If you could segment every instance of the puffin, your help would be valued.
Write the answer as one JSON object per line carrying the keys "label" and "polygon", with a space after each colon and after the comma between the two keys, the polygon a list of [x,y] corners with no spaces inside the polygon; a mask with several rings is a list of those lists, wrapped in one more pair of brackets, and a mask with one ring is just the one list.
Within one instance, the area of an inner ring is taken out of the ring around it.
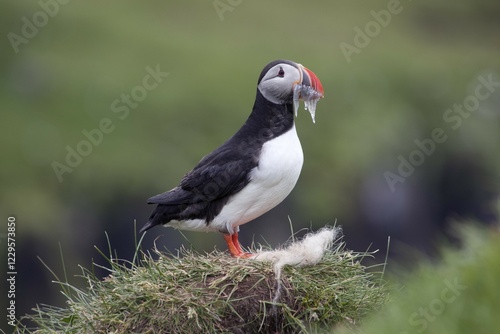
{"label": "puffin", "polygon": [[184,230],[222,233],[231,256],[238,258],[250,258],[253,254],[244,252],[237,238],[240,226],[249,222],[269,211],[283,201],[290,193],[298,180],[304,160],[302,148],[297,133],[294,121],[301,99],[315,122],[316,102],[324,96],[323,86],[319,79],[312,71],[300,64],[289,60],[275,60],[266,65],[258,77],[256,96],[252,111],[246,121],[236,133],[220,146],[200,160],[198,164],[182,178],[179,185],[168,191],[149,198],[147,203],[157,205],[140,233],[158,225]]}

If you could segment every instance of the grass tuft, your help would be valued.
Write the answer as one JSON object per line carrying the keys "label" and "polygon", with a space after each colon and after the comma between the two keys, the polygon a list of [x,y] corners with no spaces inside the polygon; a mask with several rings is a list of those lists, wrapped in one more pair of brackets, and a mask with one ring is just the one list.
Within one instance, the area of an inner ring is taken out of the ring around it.
{"label": "grass tuft", "polygon": [[282,270],[280,299],[275,300],[276,290],[278,286],[272,264],[248,259],[235,259],[217,250],[207,254],[200,254],[191,250],[181,249],[177,255],[166,254],[155,249],[153,254],[138,252],[135,263],[113,260],[107,257],[109,274],[104,280],[99,279],[89,270],[82,268],[82,277],[86,282],[86,289],[82,290],[56,278],[67,300],[65,309],[40,304],[25,320],[36,323],[36,328],[19,327],[20,333],[229,333],[283,333],[318,332],[339,324],[350,326],[357,324],[367,313],[380,307],[387,298],[386,290],[378,276],[382,274],[369,272],[360,262],[363,257],[373,254],[369,252],[361,253],[346,250],[344,243],[340,242],[331,249],[317,265],[306,267],[286,267]]}

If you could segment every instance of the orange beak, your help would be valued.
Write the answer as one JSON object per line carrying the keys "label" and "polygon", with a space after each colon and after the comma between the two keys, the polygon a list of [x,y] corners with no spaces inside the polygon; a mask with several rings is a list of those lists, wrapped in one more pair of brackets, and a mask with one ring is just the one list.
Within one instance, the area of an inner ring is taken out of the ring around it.
{"label": "orange beak", "polygon": [[301,65],[300,66],[300,67],[302,71],[302,80],[301,84],[309,86],[319,93],[320,93],[322,98],[324,96],[324,92],[323,87],[321,82],[314,72],[313,72],[307,68]]}

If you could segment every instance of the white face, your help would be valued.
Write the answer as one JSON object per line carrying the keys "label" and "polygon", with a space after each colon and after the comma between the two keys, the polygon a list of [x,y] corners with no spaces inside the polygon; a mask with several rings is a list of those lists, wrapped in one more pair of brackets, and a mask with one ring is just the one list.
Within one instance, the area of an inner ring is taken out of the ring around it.
{"label": "white face", "polygon": [[286,101],[292,101],[294,84],[302,82],[301,70],[289,64],[283,63],[276,65],[270,69],[268,71],[262,79],[258,87],[259,90],[266,99],[277,104],[281,104]]}

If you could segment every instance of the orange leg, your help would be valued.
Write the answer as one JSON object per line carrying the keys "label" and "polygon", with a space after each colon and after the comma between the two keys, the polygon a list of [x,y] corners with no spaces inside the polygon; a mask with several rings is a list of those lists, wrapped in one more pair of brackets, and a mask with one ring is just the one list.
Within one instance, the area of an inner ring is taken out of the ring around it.
{"label": "orange leg", "polygon": [[236,231],[233,235],[227,234],[223,235],[226,242],[228,246],[228,249],[231,255],[231,256],[239,258],[248,258],[252,256],[252,254],[243,252],[243,251],[240,244],[238,240],[238,234]]}

